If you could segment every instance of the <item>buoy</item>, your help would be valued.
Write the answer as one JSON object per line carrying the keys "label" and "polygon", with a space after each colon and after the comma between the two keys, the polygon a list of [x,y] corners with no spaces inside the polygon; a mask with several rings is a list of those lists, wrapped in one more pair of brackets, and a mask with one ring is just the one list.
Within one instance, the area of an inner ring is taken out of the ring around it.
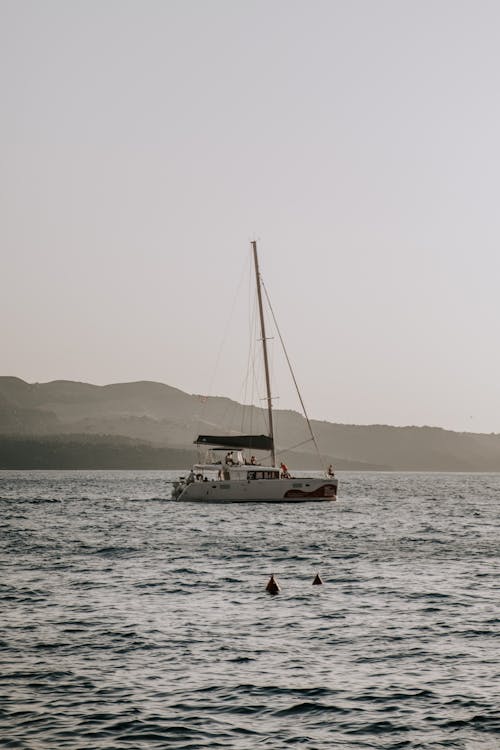
{"label": "buoy", "polygon": [[268,582],[266,587],[266,591],[271,594],[274,595],[279,593],[281,589],[275,578],[273,574],[272,574]]}
{"label": "buoy", "polygon": [[323,582],[319,574],[317,573],[313,581],[312,585],[322,585],[323,583]]}

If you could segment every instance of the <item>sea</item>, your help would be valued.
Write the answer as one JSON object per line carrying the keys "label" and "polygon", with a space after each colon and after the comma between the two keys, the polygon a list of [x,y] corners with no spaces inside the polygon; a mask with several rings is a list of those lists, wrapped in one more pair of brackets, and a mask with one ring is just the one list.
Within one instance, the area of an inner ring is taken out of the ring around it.
{"label": "sea", "polygon": [[[417,750],[499,750],[500,741],[500,474],[341,473],[338,502],[271,505],[262,504],[206,505],[171,502],[173,471],[2,471],[0,479],[0,747],[33,750],[267,749]],[[275,597],[265,591],[271,573],[282,589]],[[311,585],[317,572],[324,584]]]}

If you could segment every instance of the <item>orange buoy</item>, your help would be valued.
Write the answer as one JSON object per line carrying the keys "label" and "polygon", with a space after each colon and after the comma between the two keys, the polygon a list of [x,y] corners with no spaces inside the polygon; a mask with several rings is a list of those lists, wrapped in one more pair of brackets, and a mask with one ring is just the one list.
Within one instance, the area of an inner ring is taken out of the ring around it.
{"label": "orange buoy", "polygon": [[274,595],[279,593],[281,589],[274,576],[274,574],[272,574],[268,582],[266,587],[266,591],[271,594]]}
{"label": "orange buoy", "polygon": [[319,574],[317,573],[313,581],[312,585],[322,585],[323,583],[323,582]]}

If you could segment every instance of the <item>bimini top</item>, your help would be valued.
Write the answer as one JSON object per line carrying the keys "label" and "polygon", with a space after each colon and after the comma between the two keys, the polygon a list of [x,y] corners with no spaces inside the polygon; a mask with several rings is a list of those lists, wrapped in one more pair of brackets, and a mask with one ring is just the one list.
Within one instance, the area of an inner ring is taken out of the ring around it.
{"label": "bimini top", "polygon": [[271,451],[273,447],[273,440],[270,436],[264,435],[210,436],[212,435],[199,435],[194,444],[202,444],[230,449],[243,449]]}

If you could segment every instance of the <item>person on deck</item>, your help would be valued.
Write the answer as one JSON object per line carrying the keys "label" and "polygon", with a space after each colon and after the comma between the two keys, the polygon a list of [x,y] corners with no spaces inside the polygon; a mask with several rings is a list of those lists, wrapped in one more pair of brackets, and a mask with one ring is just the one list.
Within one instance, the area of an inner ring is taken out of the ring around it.
{"label": "person on deck", "polygon": [[334,471],[333,466],[331,463],[328,468],[327,474],[329,478],[333,478],[335,475]]}
{"label": "person on deck", "polygon": [[283,462],[282,461],[280,465],[281,473],[281,477],[284,478],[290,478],[290,476],[287,465]]}

